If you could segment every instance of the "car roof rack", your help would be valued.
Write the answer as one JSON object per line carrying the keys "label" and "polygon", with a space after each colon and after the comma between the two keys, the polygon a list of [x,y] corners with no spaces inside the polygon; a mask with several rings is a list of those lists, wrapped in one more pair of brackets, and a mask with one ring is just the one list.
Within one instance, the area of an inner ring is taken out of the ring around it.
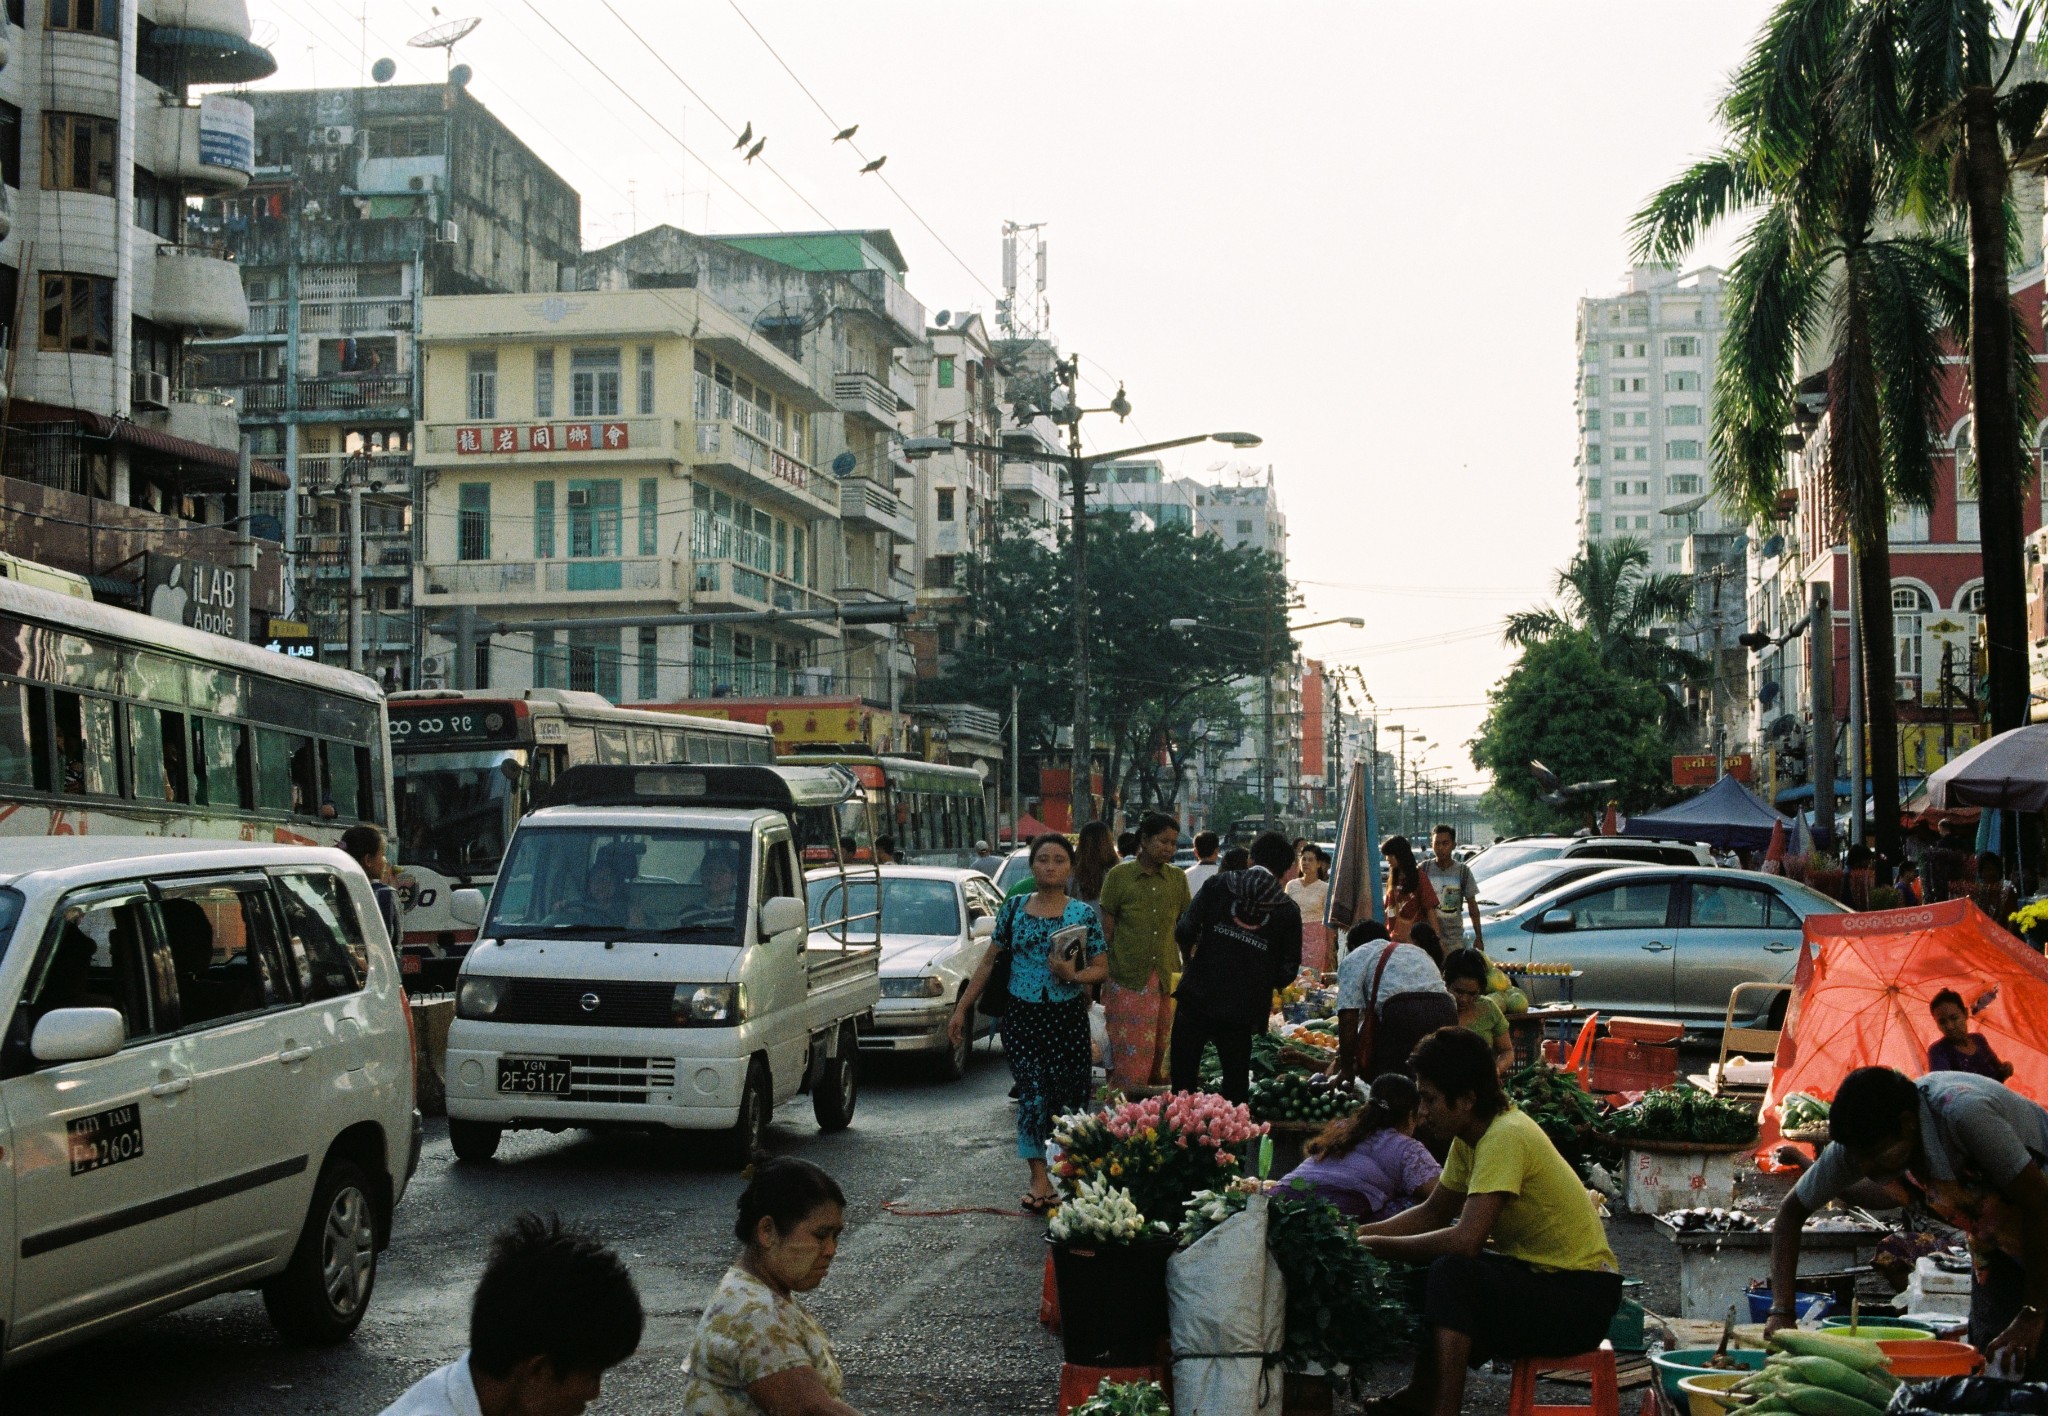
{"label": "car roof rack", "polygon": [[804,766],[661,764],[657,765],[580,765],[564,770],[547,796],[546,806],[606,806],[763,809],[790,812],[803,807],[832,806],[860,797],[859,781],[849,769],[837,764]]}

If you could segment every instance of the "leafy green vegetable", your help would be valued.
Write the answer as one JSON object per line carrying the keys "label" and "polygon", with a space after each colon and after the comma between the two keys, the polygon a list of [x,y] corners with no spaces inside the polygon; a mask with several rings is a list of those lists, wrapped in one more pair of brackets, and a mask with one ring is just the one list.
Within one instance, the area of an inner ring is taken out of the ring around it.
{"label": "leafy green vegetable", "polygon": [[1640,1101],[1615,1113],[1607,1127],[1609,1134],[1621,1139],[1672,1142],[1690,1141],[1705,1144],[1742,1144],[1757,1138],[1755,1112],[1743,1103],[1715,1097],[1692,1087],[1675,1087],[1649,1092]]}
{"label": "leafy green vegetable", "polygon": [[1148,1381],[1121,1383],[1103,1381],[1093,1396],[1075,1410],[1074,1416],[1172,1416],[1160,1384]]}

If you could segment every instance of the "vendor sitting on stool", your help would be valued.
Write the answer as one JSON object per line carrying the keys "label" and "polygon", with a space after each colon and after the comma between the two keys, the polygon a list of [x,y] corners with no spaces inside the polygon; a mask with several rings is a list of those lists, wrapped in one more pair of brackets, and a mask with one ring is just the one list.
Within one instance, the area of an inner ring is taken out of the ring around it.
{"label": "vendor sitting on stool", "polygon": [[1446,1027],[1424,1038],[1410,1059],[1418,1090],[1422,1125],[1450,1146],[1448,1161],[1429,1198],[1398,1216],[1360,1229],[1365,1247],[1381,1258],[1429,1265],[1423,1314],[1431,1332],[1419,1343],[1409,1387],[1372,1404],[1375,1410],[1414,1416],[1458,1416],[1466,1370],[1494,1357],[1571,1356],[1599,1347],[1621,1302],[1622,1280],[1600,1219],[1581,1181],[1533,1119],[1511,1107],[1500,1085],[1491,1046],[1468,1028]]}
{"label": "vendor sitting on stool", "polygon": [[1802,1226],[1812,1211],[1866,1179],[1902,1182],[1906,1195],[1892,1194],[1889,1204],[1917,1195],[1937,1216],[1969,1234],[1975,1270],[1969,1313],[1969,1341],[1990,1359],[2010,1352],[2030,1380],[2048,1379],[2048,1348],[2042,1343],[2048,1286],[2048,1111],[1991,1079],[1970,1072],[1933,1072],[1915,1080],[1887,1067],[1864,1067],[1851,1072],[1838,1089],[1829,1113],[1830,1142],[1781,1206],[1773,1231],[1773,1303],[1765,1334],[1791,1325]]}

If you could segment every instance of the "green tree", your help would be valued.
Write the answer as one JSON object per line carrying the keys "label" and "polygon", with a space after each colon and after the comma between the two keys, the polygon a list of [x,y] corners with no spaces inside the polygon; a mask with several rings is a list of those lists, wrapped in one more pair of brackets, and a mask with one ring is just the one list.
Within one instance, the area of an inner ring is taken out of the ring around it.
{"label": "green tree", "polygon": [[1632,813],[1668,800],[1671,742],[1664,725],[1665,695],[1658,685],[1613,664],[1595,633],[1582,629],[1563,630],[1529,643],[1514,669],[1492,690],[1490,711],[1471,747],[1473,762],[1494,776],[1483,806],[1500,829],[1516,832],[1572,830],[1587,824],[1588,811],[1598,812],[1604,801],[1567,809],[1546,805],[1528,763],[1540,760],[1567,782],[1616,779],[1613,797]]}
{"label": "green tree", "polygon": [[1899,829],[1898,763],[1888,526],[1894,504],[1929,505],[1944,330],[1961,327],[1967,310],[1965,266],[1954,240],[1909,224],[1927,200],[1926,164],[1888,141],[1889,124],[1874,106],[1894,91],[1846,72],[1860,7],[1852,0],[1784,0],[1766,23],[1720,107],[1727,143],[1655,194],[1632,224],[1639,257],[1677,260],[1723,219],[1739,213],[1754,218],[1729,272],[1723,303],[1727,324],[1715,372],[1712,460],[1723,497],[1757,520],[1769,516],[1787,476],[1784,430],[1794,423],[1803,356],[1825,370],[1829,434],[1821,455],[1828,505],[1808,510],[1844,528],[1857,559],[1873,804],[1879,848],[1896,853]]}
{"label": "green tree", "polygon": [[[1686,577],[1652,572],[1648,546],[1631,538],[1587,544],[1555,578],[1557,604],[1510,614],[1504,636],[1508,643],[1525,647],[1579,632],[1590,636],[1608,664],[1645,681],[1667,686],[1702,673],[1706,661],[1653,633],[1653,629],[1684,618],[1692,607],[1692,589]],[[1667,727],[1676,730],[1685,720],[1682,698],[1666,690],[1662,715]]]}

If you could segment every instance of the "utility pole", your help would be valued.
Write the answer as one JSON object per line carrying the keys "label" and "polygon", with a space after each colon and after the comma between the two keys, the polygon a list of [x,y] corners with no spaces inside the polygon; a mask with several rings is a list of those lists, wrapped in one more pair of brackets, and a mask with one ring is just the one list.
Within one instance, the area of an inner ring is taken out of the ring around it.
{"label": "utility pole", "polygon": [[1071,767],[1070,829],[1076,831],[1093,819],[1092,748],[1090,727],[1089,618],[1090,600],[1087,583],[1087,531],[1086,508],[1088,465],[1083,459],[1080,429],[1078,375],[1080,355],[1076,352],[1058,369],[1067,394],[1070,419],[1068,424],[1069,458],[1067,465],[1071,499],[1071,535],[1073,590],[1074,684]]}
{"label": "utility pole", "polygon": [[1809,779],[1813,787],[1813,809],[1816,827],[1825,826],[1832,840],[1835,768],[1834,755],[1834,623],[1830,587],[1826,582],[1813,584],[1808,634],[1810,689],[1812,719],[1808,758]]}
{"label": "utility pole", "polygon": [[[1860,844],[1863,840],[1866,809],[1866,762],[1867,686],[1864,680],[1864,659],[1862,649],[1863,617],[1868,607],[1863,604],[1860,580],[1861,557],[1853,535],[1849,543],[1849,707],[1847,745],[1850,804],[1849,844]],[[1888,682],[1883,688],[1888,694],[1895,691]]]}
{"label": "utility pole", "polygon": [[360,478],[352,475],[348,479],[349,522],[347,539],[348,551],[348,653],[349,669],[359,673],[364,671],[363,579],[363,486]]}
{"label": "utility pole", "polygon": [[1406,810],[1404,789],[1406,776],[1405,757],[1406,735],[1405,725],[1388,725],[1399,737],[1395,781],[1394,823],[1397,834],[1405,834]]}
{"label": "utility pole", "polygon": [[1020,694],[1018,685],[1013,682],[1011,697],[1010,787],[1012,839],[1013,847],[1022,844],[1020,823],[1022,815],[1020,787],[1021,755]]}
{"label": "utility pole", "polygon": [[1723,669],[1723,645],[1724,623],[1722,611],[1722,584],[1728,567],[1717,566],[1713,574],[1713,660],[1710,681],[1710,714],[1712,726],[1712,748],[1715,759],[1715,781],[1719,781],[1726,771],[1726,746],[1721,703],[1721,681]]}
{"label": "utility pole", "polygon": [[1263,710],[1261,770],[1262,829],[1271,830],[1274,825],[1273,775],[1274,763],[1274,704],[1273,683],[1274,673],[1271,617],[1269,612],[1262,619]]}

